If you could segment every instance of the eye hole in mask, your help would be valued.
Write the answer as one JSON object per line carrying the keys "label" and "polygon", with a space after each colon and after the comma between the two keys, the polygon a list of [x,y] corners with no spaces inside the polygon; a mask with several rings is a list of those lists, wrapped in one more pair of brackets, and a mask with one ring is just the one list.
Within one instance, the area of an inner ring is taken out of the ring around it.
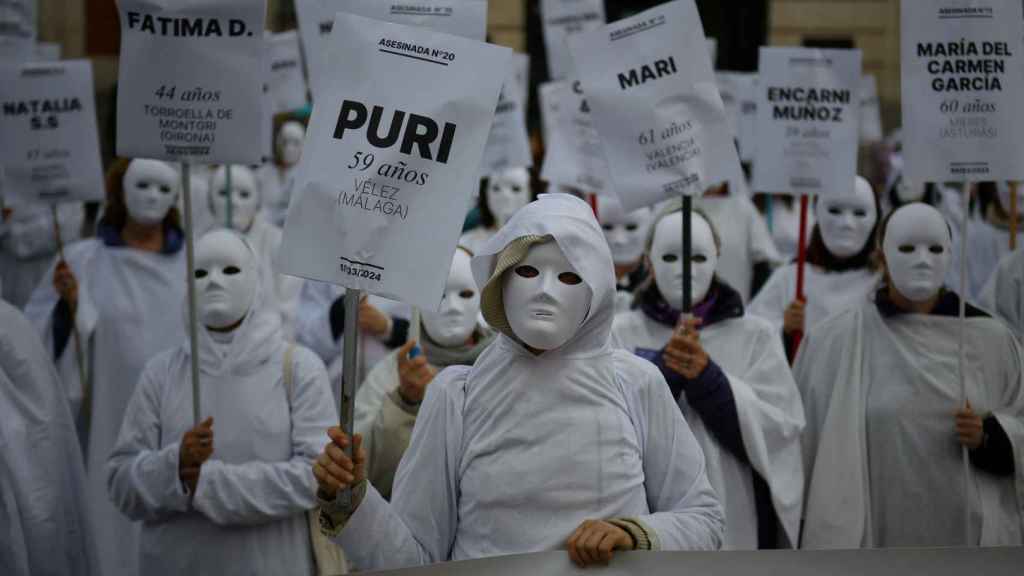
{"label": "eye hole in mask", "polygon": [[468,290],[462,290],[459,294],[460,297],[464,299],[470,299],[474,297],[475,295],[475,291],[466,289]]}
{"label": "eye hole in mask", "polygon": [[706,256],[702,254],[696,254],[692,256],[691,260],[696,263],[704,263],[708,260]]}
{"label": "eye hole in mask", "polygon": [[524,278],[533,278],[539,275],[539,271],[533,266],[523,265],[515,268],[516,274]]}
{"label": "eye hole in mask", "polygon": [[915,248],[911,245],[902,245],[898,248],[901,253],[903,253],[908,254],[913,252]]}
{"label": "eye hole in mask", "polygon": [[944,253],[945,250],[943,246],[939,245],[933,245],[929,247],[929,251],[934,254],[940,254]]}
{"label": "eye hole in mask", "polygon": [[235,275],[240,273],[242,271],[237,267],[233,266],[229,266],[224,269],[224,273],[227,275]]}
{"label": "eye hole in mask", "polygon": [[512,192],[516,194],[520,193],[521,191],[521,187],[517,185],[513,185],[515,186],[512,186]]}
{"label": "eye hole in mask", "polygon": [[563,283],[569,285],[576,285],[581,283],[582,279],[576,274],[572,272],[564,272],[558,275],[558,279]]}
{"label": "eye hole in mask", "polygon": [[631,223],[626,225],[626,229],[631,232],[636,231],[639,227],[636,223]]}
{"label": "eye hole in mask", "polygon": [[663,262],[672,263],[678,261],[679,257],[675,254],[667,253],[662,256],[662,260]]}
{"label": "eye hole in mask", "polygon": [[613,226],[610,224],[603,224],[602,226],[603,230],[607,231],[611,231],[613,230]]}
{"label": "eye hole in mask", "polygon": [[241,198],[244,199],[249,199],[249,198],[251,195],[249,191],[242,191],[240,194]]}
{"label": "eye hole in mask", "polygon": [[209,273],[204,269],[197,269],[194,273],[194,277],[197,279],[201,279],[206,277]]}
{"label": "eye hole in mask", "polygon": [[171,193],[171,189],[169,186],[163,185],[161,186],[160,187],[160,191],[161,193],[166,195]]}

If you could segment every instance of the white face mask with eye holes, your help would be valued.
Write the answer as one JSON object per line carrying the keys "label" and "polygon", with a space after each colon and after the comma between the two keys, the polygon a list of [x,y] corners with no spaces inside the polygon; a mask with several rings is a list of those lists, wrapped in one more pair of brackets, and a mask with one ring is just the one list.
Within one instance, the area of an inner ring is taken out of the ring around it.
{"label": "white face mask with eye holes", "polygon": [[[682,311],[683,293],[682,229],[683,219],[683,212],[675,212],[662,218],[656,225],[649,256],[653,270],[655,283],[661,295],[672,308]],[[718,252],[710,226],[704,218],[695,213],[692,218],[691,239],[691,292],[693,304],[698,304],[706,297],[712,283],[718,259]]]}
{"label": "white face mask with eye holes", "polygon": [[827,196],[820,197],[815,208],[815,215],[825,247],[837,258],[849,258],[859,253],[870,240],[871,233],[877,220],[877,213],[875,205],[874,194],[870,185],[864,178],[856,176],[853,195]]}
{"label": "white face mask with eye holes", "polygon": [[465,344],[475,329],[480,308],[480,294],[472,274],[470,257],[464,250],[456,249],[440,307],[436,312],[424,310],[422,314],[423,328],[432,340],[441,346],[451,348]]}
{"label": "white face mask with eye holes", "polygon": [[228,327],[240,321],[247,314],[253,303],[258,277],[253,253],[235,233],[221,229],[206,233],[196,245],[195,280],[198,312],[201,322],[209,328],[220,329]]}
{"label": "white face mask with eye holes", "polygon": [[530,202],[529,173],[526,168],[512,168],[490,176],[485,190],[487,205],[497,222],[499,227],[506,222],[521,208]]}
{"label": "white face mask with eye holes", "polygon": [[602,210],[605,205],[603,202],[599,207],[602,230],[611,251],[614,264],[621,266],[626,266],[636,264],[643,254],[644,244],[647,236],[651,218],[650,208],[643,208],[624,215],[621,210]]}
{"label": "white face mask with eye holes", "polygon": [[951,258],[951,242],[949,229],[945,220],[937,210],[925,204],[915,203],[900,208],[891,216],[886,229],[883,248],[887,269],[894,288],[911,302],[925,302],[937,295],[942,286]]}
{"label": "white face mask with eye holes", "polygon": [[[261,205],[260,191],[254,173],[247,167],[235,165],[231,167],[231,192],[230,196],[231,210],[231,229],[242,232],[247,232],[251,226]],[[222,226],[226,226],[228,194],[227,183],[227,172],[225,167],[219,167],[214,174],[209,197],[216,224]]]}
{"label": "white face mask with eye holes", "polygon": [[567,343],[576,334],[589,312],[592,295],[591,291],[565,256],[555,241],[551,241],[532,246],[523,261],[506,271],[503,278],[503,301],[505,314],[512,332],[526,345],[534,349],[544,351],[557,349]]}
{"label": "white face mask with eye holes", "polygon": [[140,224],[151,226],[161,222],[176,202],[179,184],[178,173],[172,166],[162,161],[147,159],[135,159],[130,162],[122,181],[125,205],[130,218]]}
{"label": "white face mask with eye holes", "polygon": [[300,160],[306,131],[301,123],[293,121],[288,121],[283,124],[278,132],[277,141],[277,149],[280,161],[287,167],[295,166]]}

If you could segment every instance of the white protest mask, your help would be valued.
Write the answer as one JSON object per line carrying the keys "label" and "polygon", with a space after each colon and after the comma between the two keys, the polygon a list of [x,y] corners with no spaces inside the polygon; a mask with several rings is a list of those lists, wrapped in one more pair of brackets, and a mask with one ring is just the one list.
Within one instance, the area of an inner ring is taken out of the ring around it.
{"label": "white protest mask", "polygon": [[523,260],[504,273],[502,295],[505,314],[512,332],[526,345],[534,349],[547,351],[559,348],[574,336],[586,318],[592,298],[591,291],[555,241],[532,246]]}
{"label": "white protest mask", "polygon": [[252,306],[258,281],[258,273],[255,257],[250,247],[234,232],[218,229],[204,235],[196,245],[195,282],[199,317],[204,326],[217,329],[228,327],[240,321],[248,312]]}
{"label": "white protest mask", "polygon": [[922,203],[913,203],[900,208],[891,216],[886,228],[883,249],[888,272],[895,289],[907,299],[914,302],[924,302],[935,296],[942,286],[951,258],[951,240],[948,225],[940,213],[932,207]]}
{"label": "white protest mask", "polygon": [[529,182],[529,171],[525,168],[511,168],[504,171],[491,175],[485,190],[487,205],[499,225],[504,224],[521,208],[531,201],[531,196]]}
{"label": "white protest mask", "polygon": [[[232,165],[231,170],[231,192],[230,196],[231,212],[231,228],[241,232],[247,232],[261,206],[261,193],[254,174],[250,169],[244,166]],[[213,174],[209,200],[217,224],[222,226],[226,224],[228,195],[227,182],[227,170],[222,165]]]}
{"label": "white protest mask", "polygon": [[826,248],[837,258],[849,258],[859,253],[870,240],[870,236],[878,217],[872,187],[864,178],[856,176],[853,195],[820,196],[815,208],[817,222]]}
{"label": "white protest mask", "polygon": [[618,201],[602,196],[599,200],[598,212],[603,232],[612,254],[613,260],[616,265],[623,266],[635,264],[643,255],[644,243],[648,235],[651,218],[651,210],[645,207],[626,214]]}
{"label": "white protest mask", "polygon": [[283,165],[288,167],[295,166],[300,160],[306,132],[305,128],[301,123],[294,121],[287,121],[280,128],[275,142],[279,160]]}
{"label": "white protest mask", "polygon": [[464,344],[472,334],[475,329],[480,308],[480,294],[472,273],[469,254],[461,249],[456,249],[440,306],[436,312],[424,310],[422,314],[423,328],[433,341],[444,347],[455,347]]}
{"label": "white protest mask", "polygon": [[144,159],[133,159],[129,164],[122,181],[125,205],[131,219],[143,225],[155,225],[162,221],[176,201],[179,188],[179,179],[177,171],[170,164],[158,160]]}
{"label": "white protest mask", "polygon": [[[656,286],[667,303],[673,308],[681,311],[683,302],[682,212],[676,211],[662,218],[657,223],[652,240],[649,257],[651,261]],[[710,225],[700,214],[694,213],[691,222],[691,294],[693,303],[699,303],[706,297],[711,285],[718,259],[718,251]]]}

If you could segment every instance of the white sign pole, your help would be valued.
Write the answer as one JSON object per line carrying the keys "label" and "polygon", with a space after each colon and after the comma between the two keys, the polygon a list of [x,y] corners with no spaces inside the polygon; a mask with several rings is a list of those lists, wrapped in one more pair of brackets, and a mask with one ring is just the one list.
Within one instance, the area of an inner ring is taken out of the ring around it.
{"label": "white sign pole", "polygon": [[201,420],[200,389],[200,377],[198,359],[198,327],[195,282],[194,240],[192,216],[192,203],[190,179],[191,166],[187,162],[182,164],[181,181],[184,209],[188,297],[189,309],[189,325],[191,361],[191,376],[193,403],[193,413],[194,425],[198,425]]}

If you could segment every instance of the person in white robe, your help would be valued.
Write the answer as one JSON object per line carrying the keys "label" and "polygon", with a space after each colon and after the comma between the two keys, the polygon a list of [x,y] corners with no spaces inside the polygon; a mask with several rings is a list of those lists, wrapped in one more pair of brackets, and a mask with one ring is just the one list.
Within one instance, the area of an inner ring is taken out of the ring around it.
{"label": "person in white robe", "polygon": [[275,160],[262,166],[256,173],[263,193],[265,206],[262,215],[273,225],[283,229],[294,187],[296,170],[300,160],[306,133],[305,125],[295,120],[289,120],[283,122],[274,139]]}
{"label": "person in white robe", "polygon": [[[950,261],[951,233],[940,212],[922,202],[903,206],[882,223],[878,244],[884,256],[885,281],[872,300],[834,316],[809,330],[793,370],[804,399],[807,423],[803,441],[807,483],[801,546],[805,548],[914,547],[981,545],[1021,545],[1024,541],[1024,409],[1021,349],[1008,327],[968,304],[966,321],[959,321],[960,296],[942,285]],[[963,329],[965,390],[959,381],[958,346]],[[965,486],[962,450],[966,447],[970,458],[969,485]]]}
{"label": "person in white robe", "polygon": [[[313,280],[306,280],[300,291],[298,313],[296,320],[296,341],[314,351],[325,362],[331,383],[338,383],[343,373],[344,323],[345,314],[344,297],[345,289],[339,285]],[[361,383],[384,358],[407,342],[410,330],[411,306],[373,295],[366,295],[359,305],[359,345],[358,378]],[[337,397],[339,387],[332,384],[332,390]]]}
{"label": "person in white robe", "polygon": [[648,235],[652,215],[650,207],[645,207],[626,213],[620,202],[614,195],[597,196],[597,214],[605,237],[611,251],[617,280],[616,307],[617,312],[628,310],[632,303],[636,289],[649,275],[644,263],[644,244]]}
{"label": "person in white robe", "polygon": [[[54,264],[32,295],[25,312],[54,359],[72,409],[79,419],[80,438],[85,450],[90,512],[97,526],[97,540],[103,574],[111,576],[135,576],[138,572],[136,556],[122,552],[136,548],[138,525],[122,515],[107,498],[104,465],[117,436],[125,410],[145,363],[155,354],[178,344],[185,334],[180,312],[167,303],[181,302],[186,293],[184,237],[174,205],[180,175],[171,165],[153,159],[118,160],[109,174],[106,208],[98,226],[98,236],[72,244],[65,248],[65,260]],[[82,349],[83,365],[79,365],[77,349]],[[77,327],[79,347],[71,326]]]}
{"label": "person in white robe", "polygon": [[480,225],[463,233],[458,243],[475,253],[520,209],[533,199],[530,183],[530,173],[526,167],[512,167],[491,175],[482,181],[482,191],[478,198],[478,207],[480,214]]}
{"label": "person in white robe", "polygon": [[[294,337],[302,280],[293,276],[278,273],[276,261],[283,234],[280,228],[261,215],[264,209],[263,192],[252,170],[245,166],[233,165],[231,169],[231,191],[228,195],[226,167],[219,167],[212,173],[209,206],[214,227],[228,227],[243,234],[253,247],[260,259],[260,278],[265,296],[265,304],[278,312],[286,338]],[[230,203],[230,221],[227,217]]]}
{"label": "person in white robe", "polygon": [[770,270],[782,263],[782,258],[777,250],[764,218],[750,199],[745,182],[741,177],[712,189],[694,203],[703,209],[717,229],[721,231],[721,255],[717,274],[738,292],[745,303],[749,302],[753,293],[756,272],[762,270],[761,277],[767,277]]}
{"label": "person in white robe", "polygon": [[1018,249],[1004,256],[982,291],[980,298],[980,303],[982,307],[998,316],[1012,329],[1019,340],[1024,339],[1024,250]]}
{"label": "person in white robe", "polygon": [[[967,258],[968,300],[975,304],[980,297],[983,289],[1003,257],[1010,253],[1009,242],[1010,200],[1011,190],[1008,182],[987,182],[978,186],[977,204],[978,210],[968,221],[967,238]],[[953,255],[946,282],[951,285],[959,285],[960,271],[960,220],[952,221],[953,235]],[[1024,210],[1024,186],[1019,186],[1017,192],[1017,202],[1018,210]]]}
{"label": "person in white robe", "polygon": [[285,341],[278,316],[261,304],[258,255],[234,231],[215,230],[200,238],[196,248],[196,279],[202,424],[194,423],[190,344],[187,340],[149,360],[140,377],[106,468],[111,501],[128,517],[142,522],[139,550],[121,550],[139,556],[140,574],[313,574],[314,563],[306,512],[315,506],[315,481],[309,466],[325,443],[321,432],[336,422],[324,366],[312,351]]}
{"label": "person in white robe", "polygon": [[[773,240],[782,260],[787,262],[797,258],[799,249],[800,213],[800,203],[797,197],[781,195],[770,197],[771,207],[769,222],[769,214],[766,209],[764,216]],[[809,210],[807,220],[808,230],[813,230],[815,223],[814,211]],[[810,237],[804,240],[809,247]]]}
{"label": "person in white robe", "polygon": [[[354,462],[341,451],[351,440],[337,427],[329,431],[332,440],[313,466],[320,488],[322,526],[361,569],[382,569],[497,555],[568,549],[570,558],[580,566],[610,561],[615,549],[683,550],[720,548],[723,525],[722,509],[708,481],[703,455],[655,366],[611,345],[615,284],[613,261],[593,212],[585,202],[565,194],[547,194],[520,210],[473,258],[473,272],[482,293],[482,314],[500,334],[471,367],[454,365],[441,372],[428,387],[408,449],[398,469],[390,504],[365,480],[365,455],[359,436],[352,439]],[[337,495],[345,487],[353,487],[351,505]]]}
{"label": "person in white robe", "polygon": [[[28,205],[15,208],[5,208],[0,218],[0,293],[7,302],[20,309],[26,305],[33,291],[45,275],[58,251],[53,213],[49,206]],[[60,228],[61,239],[64,244],[70,244],[80,239],[84,220],[83,204],[76,202],[58,204],[57,217]]]}
{"label": "person in white robe", "polygon": [[35,331],[25,317],[11,304],[0,299],[0,399],[0,547],[0,572],[8,576],[63,575],[74,576],[99,576],[100,572],[88,507],[84,466],[73,420],[61,385],[50,358]]}
{"label": "person in white robe", "polygon": [[682,243],[683,215],[680,202],[672,202],[657,215],[644,252],[654,278],[638,294],[639,307],[616,316],[612,334],[614,343],[654,363],[660,369],[705,455],[709,478],[724,507],[726,522],[724,549],[796,548],[798,541],[803,484],[800,437],[804,424],[802,404],[780,341],[769,322],[746,314],[739,294],[715,275],[719,249],[718,233],[699,209],[692,214],[691,291],[694,307],[690,318],[681,313],[683,296]]}
{"label": "person in white robe", "polygon": [[480,354],[495,338],[495,332],[479,321],[480,297],[470,266],[471,254],[460,246],[455,253],[439,311],[423,311],[420,341],[410,340],[401,348],[388,355],[371,370],[356,394],[355,407],[355,432],[362,436],[362,444],[367,454],[368,479],[385,499],[390,499],[394,479],[399,463],[409,444],[413,428],[428,385],[440,370],[453,365],[472,365]]}
{"label": "person in white robe", "polygon": [[750,304],[746,312],[769,321],[782,336],[790,357],[794,354],[793,345],[796,335],[807,331],[829,316],[864,301],[878,284],[880,276],[872,259],[874,237],[879,219],[878,205],[870,184],[862,176],[856,176],[852,192],[818,197],[814,205],[817,222],[812,231],[804,271],[804,301],[796,299],[798,264],[794,262],[778,268]]}

